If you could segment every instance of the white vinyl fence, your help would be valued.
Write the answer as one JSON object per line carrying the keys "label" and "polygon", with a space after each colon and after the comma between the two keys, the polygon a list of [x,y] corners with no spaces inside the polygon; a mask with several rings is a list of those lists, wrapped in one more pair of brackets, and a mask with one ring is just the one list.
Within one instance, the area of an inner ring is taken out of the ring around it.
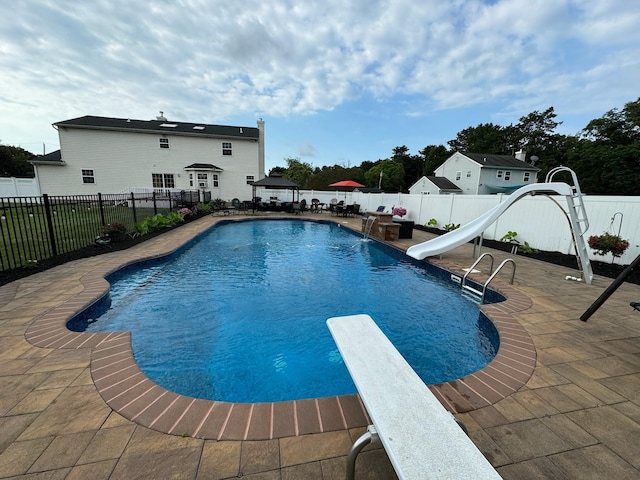
{"label": "white vinyl fence", "polygon": [[0,197],[32,197],[41,195],[38,183],[35,178],[0,177]]}
{"label": "white vinyl fence", "polygon": [[[363,211],[374,211],[383,204],[389,213],[393,206],[403,206],[407,211],[406,219],[414,221],[418,225],[425,225],[434,218],[440,228],[447,224],[466,224],[504,200],[506,194],[488,195],[432,195],[387,193],[375,194],[357,192],[300,190],[300,199],[306,199],[308,205],[314,197],[325,203],[329,203],[331,199],[344,200],[345,204],[358,203]],[[555,251],[567,254],[574,254],[570,225],[566,215],[568,201],[562,196],[535,195],[523,198],[513,205],[484,232],[484,239],[500,240],[508,231],[517,232],[517,238],[521,243],[528,242],[531,247],[547,251]],[[590,226],[585,235],[585,241],[592,235],[599,235],[605,232],[617,234],[630,242],[630,246],[622,257],[614,261],[618,264],[630,264],[640,253],[640,196],[583,196]],[[267,195],[291,199],[291,191],[269,190]],[[590,259],[602,261],[612,261],[612,255],[596,256],[590,249]]]}

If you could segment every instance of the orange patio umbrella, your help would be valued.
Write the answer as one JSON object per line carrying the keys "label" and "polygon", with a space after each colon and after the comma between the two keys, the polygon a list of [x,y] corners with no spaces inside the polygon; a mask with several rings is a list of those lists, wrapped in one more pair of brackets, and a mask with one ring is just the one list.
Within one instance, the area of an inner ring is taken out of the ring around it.
{"label": "orange patio umbrella", "polygon": [[[338,187],[353,188],[364,187],[364,185],[360,184],[357,182],[350,180],[344,180],[328,185],[331,187]],[[346,188],[345,190],[345,201],[346,199]]]}

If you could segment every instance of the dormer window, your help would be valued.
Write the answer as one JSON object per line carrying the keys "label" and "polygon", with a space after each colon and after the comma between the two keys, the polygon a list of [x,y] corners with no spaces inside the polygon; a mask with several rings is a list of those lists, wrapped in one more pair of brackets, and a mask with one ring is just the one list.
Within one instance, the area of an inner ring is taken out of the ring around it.
{"label": "dormer window", "polygon": [[167,138],[160,138],[159,140],[159,144],[161,149],[169,149],[169,139]]}

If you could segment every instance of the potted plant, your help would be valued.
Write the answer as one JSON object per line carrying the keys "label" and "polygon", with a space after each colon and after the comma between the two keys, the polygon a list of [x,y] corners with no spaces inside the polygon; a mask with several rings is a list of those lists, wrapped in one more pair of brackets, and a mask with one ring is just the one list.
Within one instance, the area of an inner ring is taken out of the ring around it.
{"label": "potted plant", "polygon": [[614,258],[619,257],[624,253],[629,246],[629,241],[622,239],[619,235],[615,235],[608,233],[604,233],[601,235],[591,235],[588,240],[589,247],[593,250],[596,255],[604,255],[611,253]]}
{"label": "potted plant", "polygon": [[123,241],[127,232],[127,228],[123,223],[114,222],[103,225],[102,232],[104,236],[108,236],[113,242]]}

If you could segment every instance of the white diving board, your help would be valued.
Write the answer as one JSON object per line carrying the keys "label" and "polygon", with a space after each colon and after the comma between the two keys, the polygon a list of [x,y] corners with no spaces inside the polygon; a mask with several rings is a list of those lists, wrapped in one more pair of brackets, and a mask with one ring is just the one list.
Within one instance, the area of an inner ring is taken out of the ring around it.
{"label": "white diving board", "polygon": [[[457,423],[455,419],[441,404],[375,323],[368,314],[329,318],[327,324],[370,417],[377,433],[399,478],[411,480],[418,479],[472,479],[477,480],[501,478],[498,474]],[[349,459],[355,464],[355,456],[364,445],[357,447],[358,440],[351,449],[358,448],[354,456],[350,452],[347,468],[349,477]]]}

